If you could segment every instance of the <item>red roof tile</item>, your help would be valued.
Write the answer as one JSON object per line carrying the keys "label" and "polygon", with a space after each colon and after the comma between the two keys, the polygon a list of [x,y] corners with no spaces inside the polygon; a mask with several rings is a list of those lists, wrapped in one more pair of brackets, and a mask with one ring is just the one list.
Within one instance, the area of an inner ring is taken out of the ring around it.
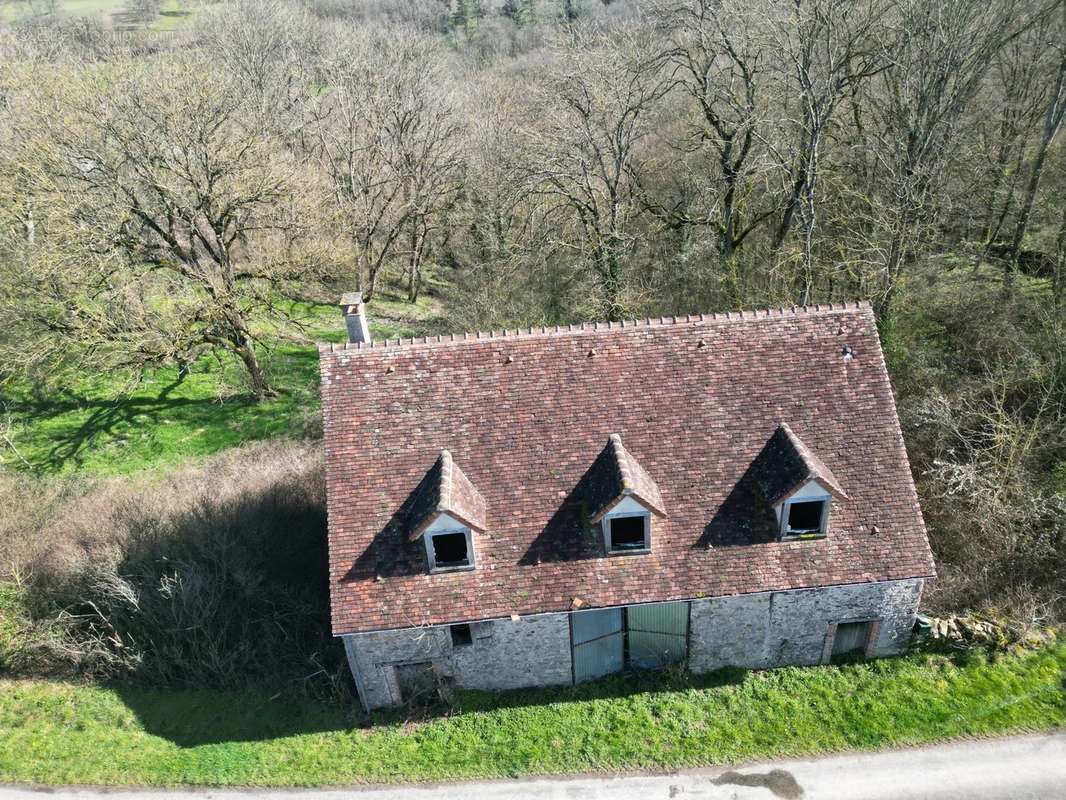
{"label": "red roof tile", "polygon": [[812,480],[818,481],[828,493],[840,500],[847,500],[847,495],[830,469],[804,445],[786,423],[782,423],[776,430],[757,458],[755,464],[760,476],[760,481],[766,501],[773,506]]}
{"label": "red roof tile", "polygon": [[[330,535],[330,582],[334,634],[567,610],[576,596],[588,607],[930,576],[934,569],[870,306],[850,304],[812,309],[691,317],[422,339],[412,343],[322,347],[321,358]],[[589,506],[582,489],[610,434],[616,432],[657,489],[668,516],[654,518],[653,553],[604,557],[601,538],[588,530]],[[422,543],[410,541],[410,515],[421,482],[447,448],[485,500],[487,528],[476,536],[477,567],[471,571],[429,575]],[[757,484],[754,463],[783,420],[795,434],[799,459],[839,488],[826,539],[778,542],[775,519]]]}
{"label": "red roof tile", "polygon": [[485,500],[459,467],[455,465],[449,450],[444,449],[416,491],[407,516],[409,538],[416,539],[430,526],[440,513],[445,513],[474,530],[484,531],[487,525]]}
{"label": "red roof tile", "polygon": [[588,473],[588,491],[578,491],[588,503],[589,523],[596,524],[624,497],[631,496],[657,515],[662,517],[666,514],[659,489],[655,482],[623,445],[619,434],[612,434],[606,446]]}

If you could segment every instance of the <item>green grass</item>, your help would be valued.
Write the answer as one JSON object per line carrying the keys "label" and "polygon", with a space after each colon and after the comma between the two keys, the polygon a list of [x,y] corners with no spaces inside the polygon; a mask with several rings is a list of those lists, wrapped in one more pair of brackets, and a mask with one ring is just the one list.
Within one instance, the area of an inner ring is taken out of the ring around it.
{"label": "green grass", "polygon": [[[133,391],[127,391],[128,375],[87,375],[45,395],[15,386],[5,397],[6,412],[12,422],[14,446],[35,472],[56,474],[82,470],[98,474],[125,474],[213,453],[237,444],[303,431],[319,409],[317,349],[312,345],[278,339],[261,353],[279,393],[275,400],[256,404],[243,387],[244,373],[238,363],[202,358],[179,383],[176,369],[163,369],[144,375]],[[370,306],[372,336],[376,338],[421,335],[440,326],[438,307],[429,300],[415,305],[384,297]],[[308,341],[344,341],[346,335],[338,307],[329,304],[291,303],[293,313],[304,324]],[[0,451],[0,463],[27,469],[9,447]]]}
{"label": "green grass", "polygon": [[[56,0],[56,14],[67,17],[89,17],[102,19],[107,25],[124,30],[142,30],[146,27],[141,23],[129,19],[125,0]],[[175,30],[195,14],[195,7],[180,0],[164,0],[159,16],[147,26],[147,30],[161,32]],[[46,0],[0,0],[0,24],[14,22],[25,17],[48,13],[50,9]]]}
{"label": "green grass", "polygon": [[495,695],[459,692],[454,714],[411,723],[393,714],[377,714],[369,724],[336,707],[255,692],[152,690],[73,685],[55,682],[0,682],[0,781],[109,784],[223,784],[298,785],[450,779],[633,769],[668,769],[863,748],[918,744],[942,739],[1050,729],[1066,724],[1066,645],[991,661],[980,655],[958,664],[943,656],[920,654],[866,663],[754,673],[732,670],[700,678],[658,673],[616,677],[582,687]]}

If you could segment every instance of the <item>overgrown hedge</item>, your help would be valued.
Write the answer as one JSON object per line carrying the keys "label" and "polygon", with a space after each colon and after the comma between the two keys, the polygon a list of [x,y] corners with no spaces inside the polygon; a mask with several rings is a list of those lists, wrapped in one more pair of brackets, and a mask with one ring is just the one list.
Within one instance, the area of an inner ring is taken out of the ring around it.
{"label": "overgrown hedge", "polygon": [[255,683],[310,685],[317,693],[347,691],[339,649],[329,635],[325,501],[320,448],[310,444],[273,442],[234,449],[201,465],[141,479],[33,481],[24,476],[0,478],[0,506],[12,510],[0,530],[0,562],[8,571],[0,588],[0,669],[17,674],[79,674],[98,679],[123,679],[160,686],[234,686]]}

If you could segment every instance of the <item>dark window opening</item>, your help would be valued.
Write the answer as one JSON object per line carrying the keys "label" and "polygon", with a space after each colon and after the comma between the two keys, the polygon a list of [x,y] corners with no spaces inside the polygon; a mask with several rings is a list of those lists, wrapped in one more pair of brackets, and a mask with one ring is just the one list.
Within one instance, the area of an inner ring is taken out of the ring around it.
{"label": "dark window opening", "polygon": [[805,502],[796,502],[789,505],[788,514],[788,533],[813,533],[822,532],[822,524],[825,501],[809,501]]}
{"label": "dark window opening", "polygon": [[610,550],[615,551],[627,551],[644,549],[647,547],[645,539],[645,517],[641,516],[614,517],[610,521]]}
{"label": "dark window opening", "polygon": [[434,563],[436,567],[443,567],[466,566],[470,564],[467,546],[467,535],[463,532],[454,532],[433,535],[432,541],[434,556]]}
{"label": "dark window opening", "polygon": [[394,667],[397,686],[400,692],[400,702],[418,706],[431,704],[437,696],[438,677],[431,662],[418,663],[397,665]]}
{"label": "dark window opening", "polygon": [[462,646],[471,645],[473,640],[471,628],[470,624],[455,624],[450,626],[451,641],[453,646]]}

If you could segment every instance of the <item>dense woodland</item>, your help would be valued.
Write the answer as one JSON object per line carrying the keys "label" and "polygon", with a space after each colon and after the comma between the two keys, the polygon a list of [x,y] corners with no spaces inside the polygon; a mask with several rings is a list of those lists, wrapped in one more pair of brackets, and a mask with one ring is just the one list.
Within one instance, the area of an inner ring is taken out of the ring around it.
{"label": "dense woodland", "polygon": [[[1027,624],[1055,621],[1066,611],[1066,146],[1066,3],[1061,0],[509,0],[239,1],[208,7],[168,35],[120,33],[86,20],[38,16],[0,32],[0,402],[21,392],[45,397],[86,372],[122,376],[115,391],[158,368],[184,373],[205,362],[240,372],[244,393],[262,405],[278,401],[271,343],[314,338],[290,300],[331,303],[341,290],[361,289],[366,299],[441,306],[436,332],[870,299],[874,304],[941,578],[925,599],[932,610],[1000,612]],[[344,675],[324,624],[322,470],[312,422],[292,442],[245,446],[135,482],[42,472],[20,454],[11,417],[0,416],[0,615],[0,668],[202,684]]]}

